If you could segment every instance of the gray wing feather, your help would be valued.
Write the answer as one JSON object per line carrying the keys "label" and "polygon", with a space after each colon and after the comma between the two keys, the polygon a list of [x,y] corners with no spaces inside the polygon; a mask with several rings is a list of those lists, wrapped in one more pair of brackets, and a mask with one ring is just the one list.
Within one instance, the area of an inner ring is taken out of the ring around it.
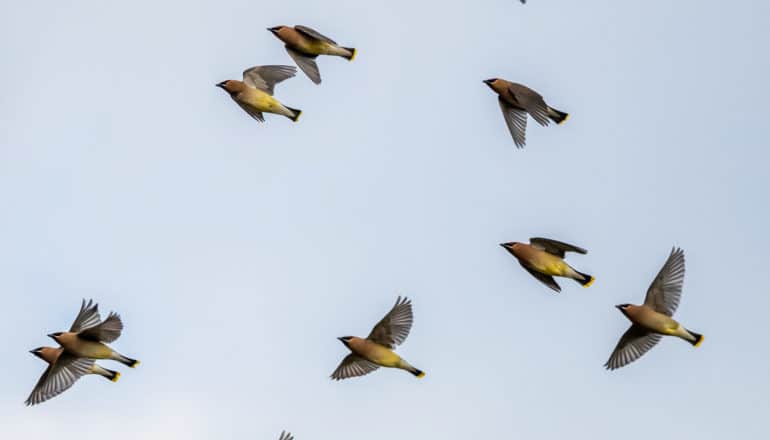
{"label": "gray wing feather", "polygon": [[260,122],[264,122],[264,118],[263,113],[257,110],[246,104],[244,104],[233,98],[234,101],[248,114],[254,119]]}
{"label": "gray wing feather", "polygon": [[605,365],[606,369],[613,370],[622,367],[638,359],[658,343],[662,336],[658,334],[649,332],[640,326],[633,324],[622,336]]}
{"label": "gray wing feather", "polygon": [[293,440],[294,438],[292,434],[290,432],[282,431],[281,436],[280,434],[279,440]]}
{"label": "gray wing feather", "polygon": [[335,371],[332,373],[331,378],[335,380],[340,380],[365,375],[379,368],[379,366],[355,354],[351,353],[345,357]]}
{"label": "gray wing feather", "polygon": [[529,88],[520,84],[515,83],[511,83],[509,90],[516,100],[540,125],[545,126],[550,125],[550,120],[548,117],[548,107],[540,94]]}
{"label": "gray wing feather", "polygon": [[72,332],[78,332],[84,329],[98,325],[101,320],[98,310],[98,305],[91,300],[86,303],[85,299],[83,299],[80,310],[69,331]]}
{"label": "gray wing feather", "polygon": [[523,110],[512,107],[501,98],[499,96],[498,101],[507,126],[513,138],[515,144],[517,148],[522,148],[525,146],[526,138],[527,112]]}
{"label": "gray wing feather", "polygon": [[674,247],[671,252],[667,260],[654,280],[648,289],[645,300],[645,304],[658,312],[672,317],[679,304],[681,296],[685,271],[685,260],[683,250],[678,248]]}
{"label": "gray wing feather", "polygon": [[553,277],[543,274],[532,269],[522,264],[522,265],[531,275],[544,284],[553,290],[558,294],[561,290],[559,284],[555,281]]}
{"label": "gray wing feather", "polygon": [[321,76],[317,64],[314,59],[314,57],[304,55],[288,47],[285,47],[288,53],[303,72],[316,84],[321,84]]}
{"label": "gray wing feather", "polygon": [[35,405],[41,403],[62,393],[68,389],[82,376],[89,373],[94,362],[94,360],[86,358],[76,358],[65,353],[62,353],[54,364],[50,366],[43,374],[25,403],[29,406]]}
{"label": "gray wing feather", "polygon": [[79,336],[83,338],[106,343],[111,343],[120,337],[123,327],[121,319],[119,315],[111,311],[107,318],[102,322],[96,326],[88,328],[80,332]]}
{"label": "gray wing feather", "polygon": [[587,250],[564,242],[540,237],[532,237],[530,240],[530,244],[551,254],[564,258],[566,252],[574,252],[582,254],[587,254]]}
{"label": "gray wing feather", "polygon": [[405,297],[403,299],[399,296],[394,306],[391,310],[372,330],[367,339],[392,349],[401,344],[408,337],[413,321],[413,315],[411,301]]}
{"label": "gray wing feather", "polygon": [[273,95],[275,83],[276,84],[296,75],[296,68],[292,66],[278,65],[268,65],[266,66],[257,66],[249,68],[243,72],[243,82],[252,87],[262,90],[271,95]]}
{"label": "gray wing feather", "polygon": [[302,33],[308,37],[320,40],[336,45],[337,43],[333,40],[327,37],[315,30],[311,28],[302,25],[298,25],[293,28],[301,33]]}

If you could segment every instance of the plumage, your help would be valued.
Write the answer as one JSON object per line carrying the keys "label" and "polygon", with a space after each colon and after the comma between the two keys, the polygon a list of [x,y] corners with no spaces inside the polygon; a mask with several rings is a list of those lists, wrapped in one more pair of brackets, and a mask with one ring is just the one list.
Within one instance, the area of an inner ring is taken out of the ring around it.
{"label": "plumage", "polygon": [[252,67],[243,71],[243,81],[233,80],[228,80],[218,83],[217,87],[224,89],[236,103],[248,114],[254,119],[260,122],[264,122],[263,113],[272,113],[284,116],[296,122],[301,114],[301,110],[286,106],[273,97],[275,85],[296,75],[296,68],[291,66],[273,65]]}
{"label": "plumage", "polygon": [[365,375],[380,367],[397,368],[406,370],[418,377],[423,377],[425,373],[411,365],[391,350],[405,341],[409,334],[413,321],[411,301],[406,298],[399,297],[389,313],[376,324],[366,339],[350,336],[337,338],[353,353],[347,355],[331,375],[331,379],[338,380]]}
{"label": "plumage", "polygon": [[631,327],[627,330],[621,338],[605,364],[606,368],[612,370],[622,367],[638,359],[658,343],[663,336],[676,336],[697,347],[703,341],[703,336],[687,329],[671,317],[677,308],[681,295],[685,269],[684,253],[681,249],[673,248],[668,258],[648,289],[644,304],[640,306],[629,304],[623,304],[616,306],[632,323]]}
{"label": "plumage", "polygon": [[104,376],[112,381],[117,381],[120,373],[100,367],[92,359],[84,358],[79,358],[63,352],[62,348],[41,347],[31,351],[31,353],[50,364],[41,376],[25,403],[29,406],[38,404],[57,396],[70,388],[82,375],[93,374]]}
{"label": "plumage", "polygon": [[83,300],[83,305],[69,332],[58,332],[47,335],[60,344],[66,354],[80,358],[103,359],[111,359],[122,363],[132,368],[139,364],[137,360],[129,358],[117,352],[105,344],[115,341],[121,334],[123,325],[119,315],[111,312],[106,320],[102,323],[98,311],[98,305],[89,301],[88,306]]}
{"label": "plumage", "polygon": [[527,113],[542,126],[548,126],[551,120],[560,124],[568,118],[568,114],[548,106],[542,96],[533,90],[523,85],[497,78],[483,81],[498,95],[498,101],[507,126],[517,148],[524,148],[526,141]]}
{"label": "plumage", "polygon": [[523,268],[527,270],[531,275],[557,293],[561,291],[559,284],[554,280],[554,276],[570,278],[574,280],[585,287],[589,287],[594,281],[594,277],[576,270],[563,260],[566,252],[587,253],[585,249],[560,241],[538,237],[532,237],[529,244],[514,242],[500,244],[500,245],[516,258]]}
{"label": "plumage", "polygon": [[355,48],[339,46],[334,40],[307,26],[298,25],[293,27],[280,25],[267,29],[285,44],[285,49],[301,70],[316,84],[321,84],[321,77],[315,59],[321,55],[337,56],[345,58],[351,61],[355,58],[356,52]]}

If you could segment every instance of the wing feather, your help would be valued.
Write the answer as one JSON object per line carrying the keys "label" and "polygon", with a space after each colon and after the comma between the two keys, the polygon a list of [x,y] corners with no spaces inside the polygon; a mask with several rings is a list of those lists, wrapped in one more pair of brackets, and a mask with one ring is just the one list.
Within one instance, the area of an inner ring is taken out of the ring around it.
{"label": "wing feather", "polygon": [[412,326],[413,320],[413,315],[411,301],[405,297],[403,299],[399,296],[395,304],[391,310],[372,330],[367,339],[392,349],[401,344],[408,336]]}
{"label": "wing feather", "polygon": [[682,290],[685,272],[685,259],[683,250],[678,248],[674,247],[660,271],[649,287],[646,296],[644,304],[665,315],[672,316],[678,307],[681,297]]}

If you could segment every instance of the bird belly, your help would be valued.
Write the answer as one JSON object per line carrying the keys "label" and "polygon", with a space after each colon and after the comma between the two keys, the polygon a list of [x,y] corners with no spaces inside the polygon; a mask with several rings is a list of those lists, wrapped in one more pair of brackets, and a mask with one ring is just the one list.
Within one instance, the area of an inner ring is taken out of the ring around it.
{"label": "bird belly", "polygon": [[642,314],[635,319],[635,322],[641,325],[651,331],[664,335],[676,335],[680,328],[681,327],[678,322],[664,314],[654,312]]}
{"label": "bird belly", "polygon": [[66,350],[78,356],[96,359],[109,359],[112,355],[112,350],[104,344],[91,341],[78,341],[70,347],[65,347]]}
{"label": "bird belly", "polygon": [[385,367],[395,367],[400,364],[401,358],[396,353],[385,347],[378,344],[371,344],[366,347],[358,354],[370,361]]}

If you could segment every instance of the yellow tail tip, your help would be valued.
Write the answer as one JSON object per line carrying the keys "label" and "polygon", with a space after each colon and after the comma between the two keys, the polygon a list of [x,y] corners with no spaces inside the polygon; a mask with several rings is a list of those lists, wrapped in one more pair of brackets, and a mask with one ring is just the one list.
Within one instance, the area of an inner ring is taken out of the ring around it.
{"label": "yellow tail tip", "polygon": [[298,122],[299,119],[302,114],[302,111],[299,111],[294,119],[295,124],[297,122]]}
{"label": "yellow tail tip", "polygon": [[424,372],[420,372],[416,377],[418,378],[422,378],[425,377],[426,374]]}
{"label": "yellow tail tip", "polygon": [[570,116],[571,115],[567,114],[566,115],[561,121],[557,123],[557,125],[561,125],[562,124],[568,120]]}
{"label": "yellow tail tip", "polygon": [[349,60],[351,63],[355,58],[357,54],[357,49],[353,48],[352,50],[352,54]]}
{"label": "yellow tail tip", "polygon": [[131,368],[136,368],[141,362],[137,360],[137,361],[134,362],[132,366],[131,364]]}
{"label": "yellow tail tip", "polygon": [[113,382],[117,382],[119,379],[121,375],[121,373],[117,371],[112,379],[109,379]]}
{"label": "yellow tail tip", "polygon": [[701,336],[698,341],[694,344],[694,347],[699,347],[705,338],[701,335]]}
{"label": "yellow tail tip", "polygon": [[589,281],[585,284],[584,285],[585,288],[589,287],[594,283],[595,279],[595,277],[591,276]]}

